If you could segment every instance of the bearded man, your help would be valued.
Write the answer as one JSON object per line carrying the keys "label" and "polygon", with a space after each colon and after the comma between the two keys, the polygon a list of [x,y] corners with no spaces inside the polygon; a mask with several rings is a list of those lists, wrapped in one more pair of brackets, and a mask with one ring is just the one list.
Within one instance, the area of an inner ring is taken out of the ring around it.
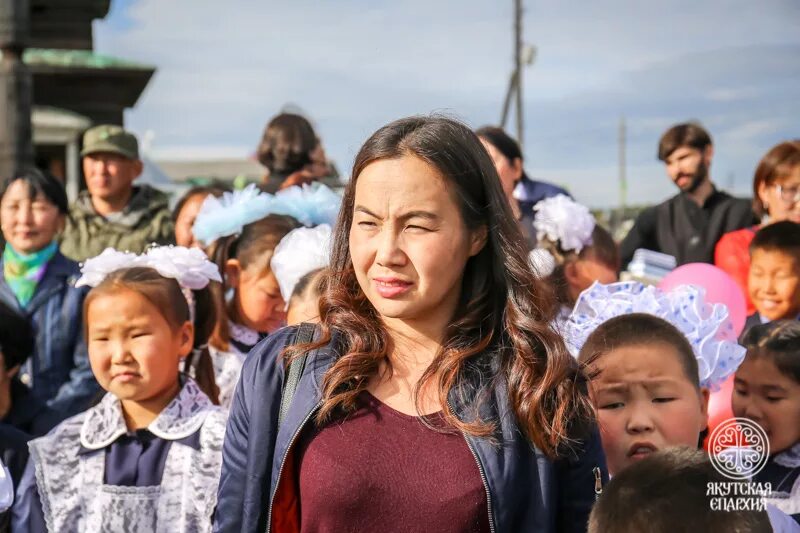
{"label": "bearded man", "polygon": [[647,208],[638,216],[633,227],[621,244],[622,265],[627,266],[637,249],[643,248],[675,256],[678,265],[696,262],[713,263],[715,245],[724,233],[752,225],[754,221],[750,200],[737,198],[717,189],[710,178],[710,169],[714,151],[711,135],[698,123],[682,123],[671,127],[662,135],[658,148],[658,157],[665,165],[669,178],[680,189],[679,193],[658,205]]}

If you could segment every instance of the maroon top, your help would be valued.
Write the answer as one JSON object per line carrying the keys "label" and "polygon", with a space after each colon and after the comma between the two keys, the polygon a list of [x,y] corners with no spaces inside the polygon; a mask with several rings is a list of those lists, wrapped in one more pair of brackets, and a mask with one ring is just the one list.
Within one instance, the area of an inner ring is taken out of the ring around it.
{"label": "maroon top", "polygon": [[[366,392],[359,397],[359,409],[345,420],[330,424],[305,436],[299,446],[299,480],[301,532],[392,531],[489,532],[488,510],[485,490],[476,461],[462,434],[442,433],[424,426],[419,418],[395,411]],[[444,427],[443,416],[439,413],[428,417],[435,426]]]}

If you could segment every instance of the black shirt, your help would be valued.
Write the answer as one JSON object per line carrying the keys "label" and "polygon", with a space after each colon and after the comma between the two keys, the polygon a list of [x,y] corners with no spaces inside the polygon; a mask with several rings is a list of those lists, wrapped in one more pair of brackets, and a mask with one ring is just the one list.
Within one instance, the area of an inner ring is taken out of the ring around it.
{"label": "black shirt", "polygon": [[646,209],[638,216],[633,227],[621,244],[622,266],[626,267],[631,260],[636,249],[642,248],[668,254],[675,257],[678,265],[695,262],[713,263],[715,246],[723,234],[752,225],[755,221],[751,206],[750,200],[737,198],[715,189],[701,207],[685,193],[681,193],[658,205]]}

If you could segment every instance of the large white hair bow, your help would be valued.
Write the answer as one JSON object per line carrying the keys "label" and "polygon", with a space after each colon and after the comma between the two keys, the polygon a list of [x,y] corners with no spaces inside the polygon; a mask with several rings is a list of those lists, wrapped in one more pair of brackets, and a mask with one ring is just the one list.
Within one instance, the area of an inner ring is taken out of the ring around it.
{"label": "large white hair bow", "polygon": [[588,208],[562,194],[539,201],[532,209],[536,212],[533,224],[536,231],[537,240],[547,239],[559,245],[562,250],[567,251],[573,250],[578,253],[592,242],[591,236],[597,223]]}
{"label": "large white hair bow", "polygon": [[138,255],[128,252],[121,252],[108,247],[99,255],[85,261],[81,266],[81,276],[76,283],[76,287],[87,286],[96,287],[111,273],[132,267],[145,267],[154,269],[163,277],[176,279],[189,305],[192,322],[194,318],[194,298],[191,291],[205,288],[212,281],[222,282],[222,278],[216,265],[210,261],[200,249],[175,246],[161,246],[148,249],[144,254]]}
{"label": "large white hair bow", "polygon": [[746,350],[737,343],[734,329],[726,305],[705,302],[705,289],[692,285],[683,285],[666,292],[652,286],[646,286],[638,282],[621,282],[604,285],[596,282],[581,294],[564,329],[565,339],[573,352],[577,354],[591,334],[603,323],[618,316],[634,313],[647,313],[666,320],[684,334],[691,345],[698,363],[700,385],[716,390],[738,367],[744,358]]}
{"label": "large white hair bow", "polygon": [[277,279],[283,297],[287,305],[297,283],[303,276],[314,270],[328,266],[332,241],[332,228],[325,223],[314,228],[298,228],[286,235],[280,242],[271,258],[270,267]]}

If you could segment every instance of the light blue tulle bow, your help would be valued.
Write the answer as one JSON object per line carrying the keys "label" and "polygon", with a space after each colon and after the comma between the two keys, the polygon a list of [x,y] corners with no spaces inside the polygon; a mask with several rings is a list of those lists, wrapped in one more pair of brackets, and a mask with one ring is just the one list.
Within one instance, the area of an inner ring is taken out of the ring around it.
{"label": "light blue tulle bow", "polygon": [[244,227],[271,214],[291,216],[307,227],[326,223],[334,225],[341,203],[341,197],[325,185],[316,184],[291,187],[273,195],[262,192],[253,184],[249,185],[243,190],[227,192],[221,197],[208,196],[203,203],[192,228],[194,236],[207,246],[220,238],[241,233]]}
{"label": "light blue tulle bow", "polygon": [[647,313],[668,321],[684,334],[691,344],[697,361],[701,386],[715,390],[739,367],[747,351],[736,342],[736,337],[726,305],[705,303],[705,289],[692,285],[683,285],[666,292],[652,286],[645,286],[638,282],[622,282],[605,285],[596,282],[581,294],[564,329],[565,338],[572,351],[577,354],[591,333],[606,321],[621,315],[636,313]]}

